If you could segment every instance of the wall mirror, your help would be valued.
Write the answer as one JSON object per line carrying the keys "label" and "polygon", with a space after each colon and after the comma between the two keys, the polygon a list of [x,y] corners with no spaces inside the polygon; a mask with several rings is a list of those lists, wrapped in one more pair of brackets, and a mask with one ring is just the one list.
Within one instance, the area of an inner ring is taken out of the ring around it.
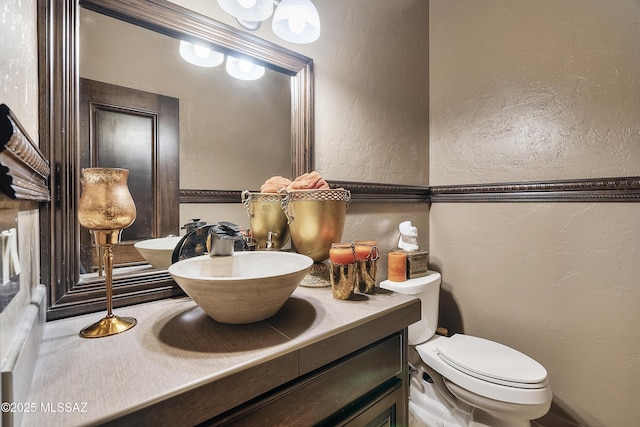
{"label": "wall mirror", "polygon": [[[51,188],[52,202],[41,210],[42,243],[41,271],[44,282],[49,281],[49,320],[103,309],[105,304],[104,280],[96,275],[82,275],[86,269],[81,260],[82,243],[86,236],[76,221],[76,205],[81,191],[79,182],[80,168],[91,164],[96,155],[87,145],[92,137],[81,127],[80,77],[147,92],[167,92],[169,89],[146,86],[152,78],[140,86],[128,77],[114,79],[100,72],[109,72],[107,65],[98,65],[91,75],[81,76],[85,70],[80,59],[83,44],[82,25],[108,22],[113,26],[127,25],[127,31],[145,31],[147,36],[178,45],[178,40],[199,41],[226,55],[252,60],[274,74],[276,83],[266,83],[280,86],[284,80],[289,90],[285,122],[289,128],[288,141],[280,149],[279,158],[285,158],[292,177],[312,169],[313,107],[312,60],[306,57],[228,26],[164,0],[82,0],[78,3],[39,0],[40,58],[41,92],[44,97],[40,110],[41,129],[40,134],[41,148],[52,164]],[[187,181],[172,195],[161,194],[150,198],[171,221],[159,220],[152,215],[150,229],[153,237],[160,237],[172,231],[179,202],[189,202],[195,193],[198,203],[240,202],[240,191],[251,186],[245,181],[236,187],[228,181],[213,179],[199,179],[198,171],[203,167],[193,159],[184,163],[180,160],[180,179]],[[147,269],[114,275],[114,307],[172,296],[181,293],[166,271]],[[192,123],[184,124],[189,115],[180,110],[180,144],[192,143],[198,139],[188,132],[197,132]],[[125,69],[136,66],[134,59],[112,57],[113,69]],[[170,162],[160,165],[156,162],[147,166],[154,180],[160,171],[172,166]],[[222,147],[218,151],[225,159],[216,169],[238,168],[229,162],[236,156],[227,156]],[[236,158],[243,168],[251,168],[246,151],[254,148],[249,147]],[[163,93],[179,100],[184,96],[176,90],[177,84],[171,86],[174,93]],[[236,92],[250,92],[252,86],[237,84]],[[222,119],[230,129],[234,127],[230,119]],[[212,165],[215,160],[212,156],[199,156],[209,158]],[[163,73],[162,68],[156,67],[156,73]],[[99,34],[107,41],[114,40]],[[93,34],[101,30],[94,27]]]}

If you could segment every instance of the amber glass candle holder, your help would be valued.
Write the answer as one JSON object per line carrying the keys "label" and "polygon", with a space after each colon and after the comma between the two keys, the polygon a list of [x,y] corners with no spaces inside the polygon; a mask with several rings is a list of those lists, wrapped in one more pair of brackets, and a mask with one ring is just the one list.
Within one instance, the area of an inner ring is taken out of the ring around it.
{"label": "amber glass candle holder", "polygon": [[113,247],[120,242],[122,230],[128,227],[136,220],[136,207],[127,186],[128,170],[113,168],[84,168],[81,175],[82,194],[79,200],[77,214],[80,225],[90,230],[97,246],[103,254],[103,261],[105,276],[107,315],[98,322],[81,330],[79,335],[84,338],[98,338],[121,333],[135,326],[137,322],[135,318],[115,316],[112,312]]}
{"label": "amber glass candle holder", "polygon": [[357,288],[360,293],[373,293],[375,289],[377,268],[379,256],[379,252],[377,242],[373,241],[355,241],[355,250],[357,266]]}
{"label": "amber glass candle holder", "polygon": [[329,251],[329,260],[330,279],[332,290],[332,294],[334,298],[344,300],[351,298],[354,294],[355,286],[357,282],[357,268],[355,246],[353,243],[333,243]]}

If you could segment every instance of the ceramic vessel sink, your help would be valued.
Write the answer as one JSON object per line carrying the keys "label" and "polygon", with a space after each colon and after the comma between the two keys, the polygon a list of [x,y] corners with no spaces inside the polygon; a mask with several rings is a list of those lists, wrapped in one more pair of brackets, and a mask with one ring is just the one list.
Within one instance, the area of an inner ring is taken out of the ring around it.
{"label": "ceramic vessel sink", "polygon": [[312,259],[305,255],[295,253],[274,251],[237,252],[230,256],[211,257],[207,255],[182,260],[169,267],[169,273],[183,290],[213,319],[223,323],[240,324],[257,322],[271,317],[281,308],[309,270],[313,263]]}
{"label": "ceramic vessel sink", "polygon": [[163,270],[168,268],[171,264],[173,251],[176,246],[181,239],[181,236],[158,238],[141,241],[134,244],[134,246],[147,262],[153,266],[154,268]]}

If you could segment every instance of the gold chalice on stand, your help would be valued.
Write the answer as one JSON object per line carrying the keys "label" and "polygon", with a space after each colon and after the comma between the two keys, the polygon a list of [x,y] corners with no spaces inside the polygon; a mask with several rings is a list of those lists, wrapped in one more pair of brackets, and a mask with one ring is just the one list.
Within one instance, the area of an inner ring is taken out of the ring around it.
{"label": "gold chalice on stand", "polygon": [[135,318],[114,316],[112,312],[112,291],[113,257],[112,247],[120,242],[122,230],[130,226],[135,220],[137,212],[136,207],[127,186],[129,170],[114,168],[86,168],[81,171],[82,194],[79,200],[77,214],[80,225],[90,230],[96,244],[104,258],[104,264],[107,310],[107,316],[96,323],[81,330],[79,335],[84,338],[93,338],[109,336],[123,332],[135,326],[137,322]]}
{"label": "gold chalice on stand", "polygon": [[310,287],[323,287],[330,286],[329,275],[329,267],[325,262],[329,257],[329,252],[332,243],[339,242],[342,237],[347,209],[351,196],[349,190],[339,189],[295,190],[287,191],[283,189],[279,194],[286,194],[282,202],[282,208],[287,218],[292,241],[296,251],[308,256],[315,261],[309,273],[299,285]]}

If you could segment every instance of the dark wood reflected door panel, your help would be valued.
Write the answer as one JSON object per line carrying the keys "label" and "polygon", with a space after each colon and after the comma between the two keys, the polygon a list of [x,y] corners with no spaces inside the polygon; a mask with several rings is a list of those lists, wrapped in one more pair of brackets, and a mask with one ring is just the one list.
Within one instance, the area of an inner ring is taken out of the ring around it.
{"label": "dark wood reflected door panel", "polygon": [[[80,145],[79,154],[80,167],[115,167],[129,169],[128,185],[137,209],[136,222],[123,231],[121,244],[114,248],[114,262],[116,266],[136,265],[146,262],[132,245],[137,241],[179,233],[179,211],[177,207],[179,198],[179,99],[86,79],[80,79],[80,141],[86,141]],[[81,272],[93,272],[97,267],[96,252],[89,231],[81,228],[80,233]]]}

